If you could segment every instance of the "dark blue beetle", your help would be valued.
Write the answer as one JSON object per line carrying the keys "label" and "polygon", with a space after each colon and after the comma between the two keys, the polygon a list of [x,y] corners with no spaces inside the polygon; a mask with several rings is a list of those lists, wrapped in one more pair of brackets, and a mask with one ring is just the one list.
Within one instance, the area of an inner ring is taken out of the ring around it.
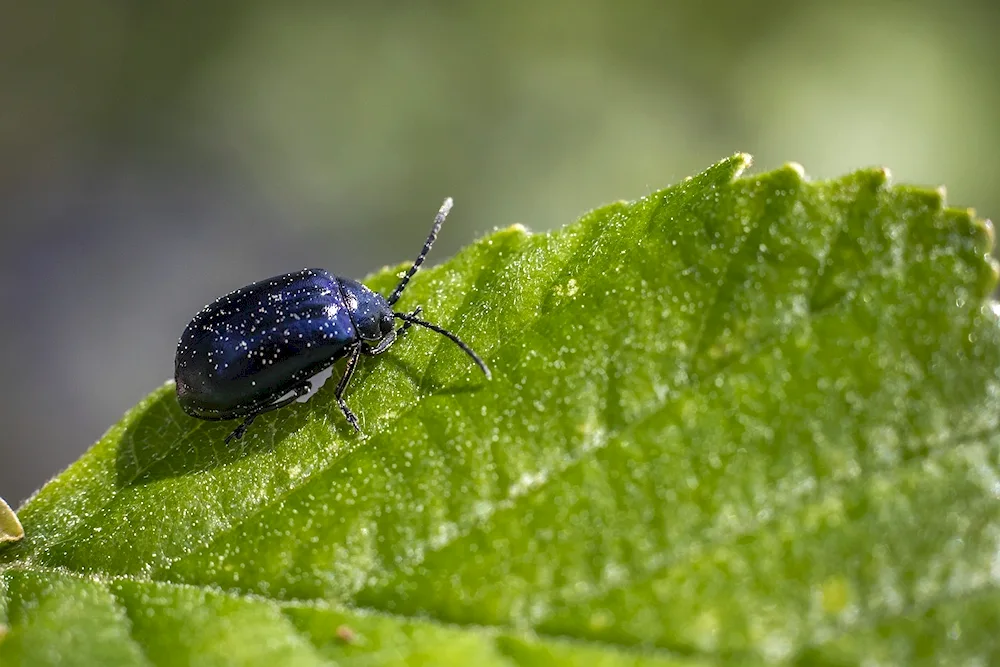
{"label": "dark blue beetle", "polygon": [[[207,420],[244,419],[225,440],[239,439],[258,415],[283,407],[311,392],[311,379],[343,357],[348,357],[346,367],[334,394],[348,422],[360,432],[358,421],[342,398],[361,355],[377,356],[389,348],[412,323],[447,336],[471,357],[489,379],[490,369],[472,349],[451,332],[418,318],[420,307],[410,313],[393,312],[392,307],[424,261],[453,203],[448,197],[440,209],[421,252],[388,299],[353,280],[339,277],[321,269],[307,269],[256,282],[214,301],[195,316],[180,338],[175,359],[175,382],[179,404],[189,416]],[[393,319],[405,321],[397,330]]]}

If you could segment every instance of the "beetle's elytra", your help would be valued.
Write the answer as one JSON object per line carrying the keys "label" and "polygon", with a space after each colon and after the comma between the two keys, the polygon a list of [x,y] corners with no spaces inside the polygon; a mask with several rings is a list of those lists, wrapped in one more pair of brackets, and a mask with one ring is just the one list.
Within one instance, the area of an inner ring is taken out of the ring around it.
{"label": "beetle's elytra", "polygon": [[[257,416],[287,405],[312,391],[311,379],[343,357],[348,357],[345,369],[334,394],[348,422],[360,432],[358,421],[342,398],[361,355],[376,356],[390,347],[401,333],[414,324],[436,331],[456,343],[490,378],[490,370],[480,357],[453,333],[419,318],[420,307],[410,313],[395,312],[392,308],[425,259],[452,205],[451,197],[442,204],[421,252],[387,299],[358,282],[318,269],[307,269],[263,280],[229,293],[205,307],[189,323],[179,340],[175,360],[175,380],[178,402],[186,414],[203,420],[243,420],[225,440],[240,439]],[[393,322],[397,319],[404,321],[398,330]]]}

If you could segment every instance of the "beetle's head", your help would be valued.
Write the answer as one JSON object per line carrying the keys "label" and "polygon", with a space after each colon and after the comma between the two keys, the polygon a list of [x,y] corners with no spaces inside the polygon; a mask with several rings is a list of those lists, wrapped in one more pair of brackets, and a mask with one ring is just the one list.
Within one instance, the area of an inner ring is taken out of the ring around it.
{"label": "beetle's head", "polygon": [[395,329],[393,312],[382,295],[353,280],[340,278],[339,282],[346,301],[346,306],[358,335],[362,341],[370,347],[375,347],[381,344],[386,346],[386,339],[391,339],[395,337]]}

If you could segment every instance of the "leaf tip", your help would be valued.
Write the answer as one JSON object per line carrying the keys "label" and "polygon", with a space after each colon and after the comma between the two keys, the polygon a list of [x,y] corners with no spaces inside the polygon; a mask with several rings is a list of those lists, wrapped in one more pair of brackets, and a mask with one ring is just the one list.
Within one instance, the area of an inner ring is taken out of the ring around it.
{"label": "leaf tip", "polygon": [[[934,189],[940,201],[942,207],[947,206],[947,187],[943,184]],[[972,213],[970,209],[970,214]]]}
{"label": "leaf tip", "polygon": [[[851,173],[848,179],[852,182],[854,187],[859,188],[864,191],[873,193],[886,190],[891,187],[892,175],[891,171],[886,167],[865,167],[857,170]],[[921,192],[927,192],[926,187]],[[906,185],[902,187],[906,190]]]}
{"label": "leaf tip", "polygon": [[731,157],[729,161],[733,169],[733,178],[735,179],[740,177],[753,163],[753,158],[751,154],[744,152],[740,152]]}
{"label": "leaf tip", "polygon": [[986,251],[990,253],[995,246],[995,232],[993,222],[989,219],[981,219],[975,221],[985,238],[986,243],[988,246]]}
{"label": "leaf tip", "polygon": [[482,241],[488,245],[492,245],[496,242],[502,242],[504,238],[514,237],[515,238],[525,238],[532,235],[531,230],[521,223],[514,223],[504,227],[499,227],[495,228],[494,233],[484,238]]}
{"label": "leaf tip", "polygon": [[785,163],[784,167],[798,176],[799,179],[804,181],[808,179],[805,169],[800,163],[792,161]]}
{"label": "leaf tip", "polygon": [[891,186],[893,177],[891,170],[887,167],[883,166],[859,169],[851,175],[866,183],[868,188],[877,189],[882,189]]}
{"label": "leaf tip", "polygon": [[991,272],[998,278],[1000,278],[1000,264],[993,256],[993,252],[995,248],[995,232],[993,222],[989,219],[982,219],[975,216],[973,211],[969,210],[969,215],[977,237],[977,250],[983,254],[991,266]]}
{"label": "leaf tip", "polygon": [[681,182],[686,187],[695,183],[712,183],[718,186],[739,179],[752,163],[752,156],[748,153],[741,152],[735,154],[716,163],[702,172],[694,175],[688,176]]}

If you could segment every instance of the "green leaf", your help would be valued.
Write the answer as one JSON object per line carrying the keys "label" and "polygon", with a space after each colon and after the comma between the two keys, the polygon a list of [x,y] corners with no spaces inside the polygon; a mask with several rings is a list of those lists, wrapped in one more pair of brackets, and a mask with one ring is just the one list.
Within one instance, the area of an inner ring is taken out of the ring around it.
{"label": "green leaf", "polygon": [[[997,279],[990,225],[944,205],[942,192],[888,185],[885,171],[868,169],[834,181],[810,183],[794,165],[765,175],[737,179],[748,158],[739,154],[682,183],[637,201],[607,206],[554,233],[532,235],[517,227],[498,231],[416,278],[399,307],[423,306],[428,318],[455,331],[486,358],[495,376],[488,382],[454,344],[427,331],[412,331],[384,357],[365,360],[348,396],[366,435],[355,436],[341,417],[329,382],[313,399],[259,418],[242,442],[222,444],[232,424],[200,422],[181,414],[169,383],[148,397],[20,510],[27,538],[0,551],[0,622],[10,628],[0,648],[3,664],[304,664],[659,665],[997,662],[1000,658],[1000,426],[1000,326],[989,295]],[[385,292],[399,270],[384,270],[368,283]]]}

